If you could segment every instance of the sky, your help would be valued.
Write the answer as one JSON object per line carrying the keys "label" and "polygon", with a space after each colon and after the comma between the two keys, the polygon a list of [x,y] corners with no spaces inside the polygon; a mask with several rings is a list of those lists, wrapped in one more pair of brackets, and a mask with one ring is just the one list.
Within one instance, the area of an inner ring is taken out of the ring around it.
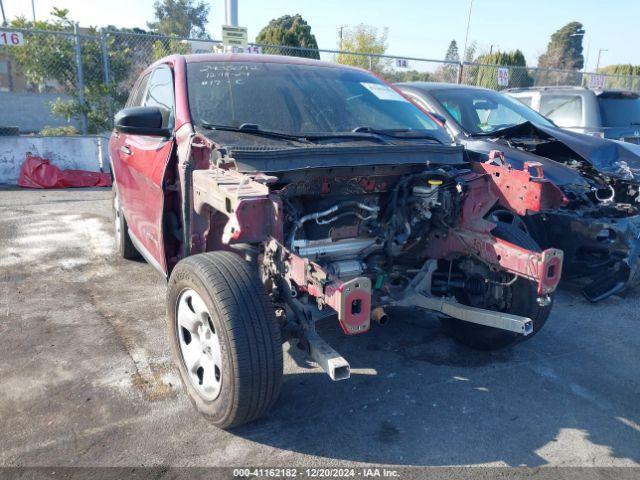
{"label": "sky", "polygon": [[[587,69],[594,69],[599,50],[602,49],[600,66],[618,63],[640,64],[640,49],[638,43],[640,20],[640,0],[474,0],[469,31],[469,41],[476,41],[480,53],[493,49],[506,50],[521,49],[525,55],[528,65],[535,66],[539,55],[545,51],[550,35],[556,30],[570,21],[582,22],[587,32],[584,43],[586,57],[588,47]],[[250,42],[271,19],[287,14],[300,14],[311,26],[320,48],[335,49],[337,45],[337,28],[341,25],[348,27],[363,23],[382,29],[388,28],[388,54],[431,59],[442,59],[451,40],[455,38],[462,52],[470,0],[269,0],[239,0],[239,25],[247,27]],[[82,26],[103,26],[110,25],[146,28],[146,22],[153,18],[153,0],[33,0],[38,20],[47,18],[53,6],[70,9],[70,17]],[[219,39],[224,18],[224,0],[205,0],[211,7],[209,18],[208,31],[213,38]],[[2,0],[8,19],[21,15],[31,18],[31,0]]]}

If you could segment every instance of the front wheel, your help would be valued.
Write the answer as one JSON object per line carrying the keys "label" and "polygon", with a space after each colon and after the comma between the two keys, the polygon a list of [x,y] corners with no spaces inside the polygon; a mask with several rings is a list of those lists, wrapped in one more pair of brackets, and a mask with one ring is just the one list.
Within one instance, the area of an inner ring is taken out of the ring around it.
{"label": "front wheel", "polygon": [[212,252],[191,256],[178,263],[170,276],[167,300],[167,322],[173,353],[185,388],[196,409],[219,428],[230,428],[240,425],[261,417],[278,397],[283,373],[282,343],[274,308],[256,272],[239,256],[230,252]]}
{"label": "front wheel", "polygon": [[[476,307],[513,314],[530,318],[533,323],[533,332],[527,336],[503,330],[450,318],[442,318],[441,322],[449,334],[457,341],[469,347],[481,350],[495,350],[507,347],[515,343],[529,339],[542,329],[551,311],[553,300],[553,294],[545,301],[541,301],[537,292],[537,285],[532,281],[519,276],[512,284],[507,275],[499,274],[492,279],[499,283],[488,293],[484,292],[479,295],[470,295],[462,292],[456,296],[460,303]],[[542,252],[541,248],[529,235],[513,224],[498,223],[491,233],[497,237],[534,252]],[[500,292],[499,298],[492,298],[492,290]],[[490,272],[481,272],[484,277],[488,276]]]}

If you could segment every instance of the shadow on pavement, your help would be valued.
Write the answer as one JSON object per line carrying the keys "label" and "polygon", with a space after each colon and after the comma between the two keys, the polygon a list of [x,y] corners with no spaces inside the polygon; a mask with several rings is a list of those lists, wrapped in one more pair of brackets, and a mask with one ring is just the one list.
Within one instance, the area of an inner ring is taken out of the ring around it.
{"label": "shadow on pavement", "polygon": [[[411,323],[396,320],[384,327],[375,326],[369,334],[348,338],[344,337],[335,323],[322,325],[318,332],[352,364],[352,377],[349,381],[332,382],[318,370],[285,375],[281,397],[266,418],[235,430],[234,434],[252,441],[299,453],[349,461],[411,465],[449,465],[493,463],[536,466],[554,462],[554,456],[575,456],[582,464],[589,463],[588,452],[608,453],[611,457],[640,461],[640,428],[631,428],[638,420],[618,420],[615,403],[599,404],[597,395],[590,399],[588,390],[574,391],[577,385],[535,366],[545,361],[538,347],[544,342],[543,334],[511,349],[493,352],[475,351],[455,343],[443,333],[436,319],[421,319],[410,313]],[[288,352],[302,368],[311,368],[296,347],[289,345]],[[566,445],[576,449],[576,444],[588,447],[587,453],[562,451]],[[596,366],[614,352],[601,351],[593,361]],[[562,373],[564,358],[551,362]],[[598,376],[607,373],[594,371],[595,385],[599,385]],[[616,398],[609,392],[603,392],[605,398]]]}

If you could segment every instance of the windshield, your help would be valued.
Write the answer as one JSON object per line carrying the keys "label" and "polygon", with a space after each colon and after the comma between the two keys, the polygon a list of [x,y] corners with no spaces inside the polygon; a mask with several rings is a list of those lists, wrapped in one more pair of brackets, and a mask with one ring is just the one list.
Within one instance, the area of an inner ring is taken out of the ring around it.
{"label": "windshield", "polygon": [[557,125],[563,127],[578,127],[584,125],[583,118],[583,103],[581,95],[563,94],[542,94],[540,101],[540,113],[551,120]]}
{"label": "windshield", "polygon": [[435,89],[431,93],[466,132],[470,134],[485,134],[520,124],[528,121],[535,124],[547,126],[553,126],[553,124],[536,112],[514,99],[494,91],[459,88],[453,89]]}
{"label": "windshield", "polygon": [[602,95],[598,97],[601,112],[602,124],[605,127],[626,127],[634,125],[640,125],[640,99],[638,96],[629,94],[627,95],[620,94],[613,96],[608,96]]}
{"label": "windshield", "polygon": [[427,132],[444,143],[451,143],[451,139],[444,130],[427,115],[391,88],[370,74],[350,69],[303,65],[270,63],[211,62],[194,62],[188,64],[188,89],[191,114],[196,125],[210,124],[238,127],[244,124],[252,124],[263,130],[303,136],[317,134],[350,132],[359,127],[369,127],[376,130],[407,130]]}

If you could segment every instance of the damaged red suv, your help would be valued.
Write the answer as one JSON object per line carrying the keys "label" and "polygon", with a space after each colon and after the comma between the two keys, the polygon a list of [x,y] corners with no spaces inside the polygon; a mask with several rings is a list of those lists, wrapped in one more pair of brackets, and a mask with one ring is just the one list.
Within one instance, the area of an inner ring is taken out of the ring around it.
{"label": "damaged red suv", "polygon": [[148,68],[137,81],[126,108],[118,113],[110,142],[117,251],[124,259],[140,254],[168,280],[167,321],[173,352],[184,386],[197,409],[219,428],[236,426],[261,416],[277,399],[283,374],[282,342],[294,341],[335,380],[349,378],[349,363],[316,334],[315,322],[333,318],[347,335],[366,334],[372,321],[384,324],[391,308],[416,307],[437,313],[454,339],[476,348],[501,348],[532,336],[546,322],[562,269],[562,252],[555,249],[541,250],[531,237],[511,225],[486,221],[486,214],[497,205],[521,215],[557,207],[566,199],[552,183],[528,171],[541,168],[533,164],[520,171],[491,163],[466,164],[461,146],[452,145],[447,134],[434,120],[390,86],[365,70],[291,57],[244,55],[196,55],[166,57]]}

